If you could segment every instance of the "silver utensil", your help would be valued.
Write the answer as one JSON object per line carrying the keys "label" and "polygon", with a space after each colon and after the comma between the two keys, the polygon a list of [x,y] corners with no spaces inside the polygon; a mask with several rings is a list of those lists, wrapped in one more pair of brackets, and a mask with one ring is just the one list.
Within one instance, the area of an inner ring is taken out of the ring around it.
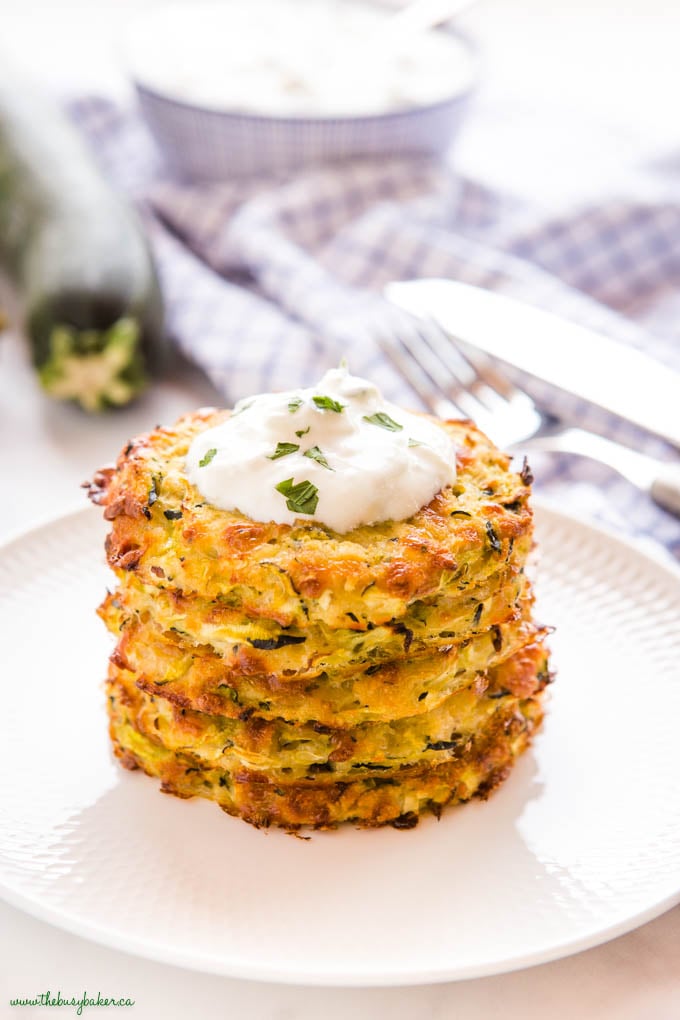
{"label": "silver utensil", "polygon": [[615,414],[666,440],[680,448],[680,374],[641,352],[599,333],[517,300],[476,287],[449,280],[424,279],[388,285],[386,292],[389,300],[410,313],[434,319],[448,335],[559,389]]}
{"label": "silver utensil", "polygon": [[659,505],[680,518],[680,466],[663,462],[583,429],[566,426],[556,418],[539,410],[530,397],[502,375],[487,356],[465,345],[464,351],[434,320],[399,316],[399,327],[392,321],[390,327],[377,331],[377,338],[383,350],[430,411],[440,417],[465,417],[473,419],[493,440],[515,452],[541,451],[576,454],[609,466],[650,496]]}

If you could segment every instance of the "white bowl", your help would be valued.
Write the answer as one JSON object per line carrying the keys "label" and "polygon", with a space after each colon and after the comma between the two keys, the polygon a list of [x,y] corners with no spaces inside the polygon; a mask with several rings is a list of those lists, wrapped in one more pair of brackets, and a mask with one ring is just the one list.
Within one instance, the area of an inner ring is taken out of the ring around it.
{"label": "white bowl", "polygon": [[[281,113],[268,111],[260,96],[253,109],[244,109],[243,99],[230,110],[228,92],[218,101],[191,92],[181,80],[157,72],[160,65],[171,66],[172,46],[182,53],[185,71],[187,60],[180,25],[189,25],[195,30],[210,13],[219,10],[221,17],[229,17],[229,3],[158,9],[139,20],[131,32],[128,48],[129,65],[143,115],[171,171],[178,177],[196,181],[214,181],[240,175],[285,172],[316,164],[362,156],[392,156],[412,153],[441,155],[449,148],[463,120],[475,87],[475,50],[467,38],[459,33],[438,33],[451,48],[452,65],[450,91],[447,81],[435,100],[372,112],[362,93],[359,113],[352,113],[351,104],[340,112]],[[213,55],[217,52],[214,38],[210,43]],[[226,60],[225,75],[230,71]],[[461,74],[461,57],[465,67]]]}

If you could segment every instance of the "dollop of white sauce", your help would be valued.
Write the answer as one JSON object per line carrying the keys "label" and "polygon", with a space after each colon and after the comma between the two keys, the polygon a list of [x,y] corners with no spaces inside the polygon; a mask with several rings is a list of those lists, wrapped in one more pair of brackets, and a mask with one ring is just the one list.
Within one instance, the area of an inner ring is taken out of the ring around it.
{"label": "dollop of white sauce", "polygon": [[411,33],[399,46],[389,42],[390,11],[374,5],[335,0],[232,0],[228,3],[187,3],[144,14],[130,34],[128,51],[134,77],[156,91],[209,109],[265,115],[301,117],[371,115],[438,102],[466,90],[473,77],[472,59],[463,43],[452,35],[434,31]]}
{"label": "dollop of white sauce", "polygon": [[361,525],[408,518],[429,502],[437,492],[455,480],[455,446],[444,428],[431,420],[406,411],[384,400],[376,386],[341,367],[327,372],[317,386],[280,393],[259,395],[239,401],[228,420],[197,435],[188,451],[185,468],[188,479],[208,502],[221,509],[239,512],[257,521],[293,524],[297,520],[315,520],[342,534]]}

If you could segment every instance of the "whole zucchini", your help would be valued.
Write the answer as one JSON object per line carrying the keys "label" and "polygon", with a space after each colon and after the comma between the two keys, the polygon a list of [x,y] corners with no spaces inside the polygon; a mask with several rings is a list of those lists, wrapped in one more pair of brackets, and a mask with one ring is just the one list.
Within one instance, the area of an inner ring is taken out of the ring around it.
{"label": "whole zucchini", "polygon": [[77,132],[63,113],[29,84],[4,67],[0,80],[0,260],[16,281],[24,304],[26,327],[31,342],[33,359],[43,388],[55,398],[75,401],[90,412],[128,403],[145,387],[149,372],[159,368],[164,352],[162,301],[150,250],[134,211],[109,187]]}

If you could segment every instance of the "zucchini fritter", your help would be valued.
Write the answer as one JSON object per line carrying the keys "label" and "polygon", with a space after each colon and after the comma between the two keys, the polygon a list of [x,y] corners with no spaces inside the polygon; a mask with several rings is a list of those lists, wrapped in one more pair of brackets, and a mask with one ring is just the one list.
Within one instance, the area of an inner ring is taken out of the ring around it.
{"label": "zucchini fritter", "polygon": [[[474,637],[444,646],[425,656],[407,655],[339,674],[324,673],[311,678],[298,676],[291,670],[275,672],[272,667],[244,669],[242,662],[233,663],[217,654],[210,646],[189,644],[184,636],[159,630],[154,622],[129,621],[120,631],[120,639],[113,656],[114,664],[137,674],[137,685],[148,693],[171,700],[176,706],[236,718],[248,711],[264,718],[282,718],[288,721],[351,725],[366,721],[387,721],[430,711],[457,690],[469,685],[483,671],[501,664],[525,646],[541,639],[545,632],[526,617]],[[106,614],[109,626],[117,633],[118,629]]]}
{"label": "zucchini fritter", "polygon": [[183,751],[188,747],[200,760],[229,770],[242,765],[256,771],[266,770],[273,778],[301,778],[308,769],[335,773],[338,779],[373,769],[385,770],[419,762],[434,763],[457,754],[477,732],[481,730],[503,701],[503,707],[534,694],[545,685],[547,677],[546,650],[540,643],[522,649],[501,667],[476,676],[472,683],[448,697],[436,708],[416,716],[377,722],[364,722],[352,727],[321,725],[316,721],[292,723],[279,718],[268,719],[246,712],[234,718],[181,708],[161,696],[146,694],[137,684],[137,674],[110,664],[108,689],[125,707],[137,730],[172,751]]}
{"label": "zucchini fritter", "polygon": [[399,828],[413,828],[421,812],[428,809],[438,814],[445,805],[464,802],[475,796],[485,797],[507,776],[516,757],[527,747],[543,715],[540,695],[523,700],[494,712],[486,728],[477,733],[461,756],[434,765],[422,762],[382,774],[351,780],[330,778],[322,773],[289,782],[269,776],[266,772],[237,768],[232,772],[204,763],[189,750],[174,753],[143,735],[134,725],[124,707],[112,695],[110,732],[116,754],[127,769],[139,769],[161,780],[161,791],[181,797],[202,796],[216,801],[224,810],[262,828],[275,824],[293,831],[304,826],[330,828],[345,820],[366,826],[393,825]]}
{"label": "zucchini fritter", "polygon": [[209,410],[185,416],[172,427],[160,428],[127,444],[115,467],[98,472],[89,491],[113,526],[106,543],[109,563],[120,575],[131,571],[143,582],[154,587],[162,582],[186,594],[226,600],[231,607],[258,619],[269,619],[284,627],[304,627],[316,621],[330,628],[364,629],[402,618],[411,604],[447,591],[455,597],[497,572],[517,547],[525,560],[531,536],[532,514],[528,503],[529,487],[520,475],[509,471],[510,460],[469,422],[442,422],[457,444],[457,480],[408,520],[360,527],[342,536],[314,521],[299,520],[294,526],[260,522],[209,505],[183,474],[185,455],[196,434],[223,421],[230,412]]}
{"label": "zucchini fritter", "polygon": [[195,435],[225,419],[229,411],[199,411],[127,444],[115,467],[98,472],[89,493],[112,525],[105,549],[120,586],[103,601],[99,614],[118,641],[108,669],[110,733],[120,762],[161,779],[163,791],[213,799],[225,810],[257,825],[330,827],[342,821],[411,827],[420,812],[488,793],[503,777],[542,721],[542,691],[550,679],[544,629],[532,620],[533,592],[524,568],[533,543],[529,472],[512,473],[509,459],[468,421],[439,423],[453,436],[457,450],[457,479],[408,520],[363,526],[342,536],[314,521],[301,519],[292,525],[262,523],[209,505],[184,475],[184,458]]}
{"label": "zucchini fritter", "polygon": [[389,662],[396,662],[463,647],[465,643],[486,638],[502,646],[512,639],[519,624],[530,617],[532,594],[523,576],[482,602],[474,601],[443,622],[444,630],[430,630],[414,615],[362,632],[345,629],[331,630],[320,624],[283,631],[269,621],[252,621],[216,604],[171,593],[164,589],[153,590],[128,579],[102,608],[102,616],[116,618],[109,610],[119,610],[125,622],[134,617],[142,622],[153,620],[164,632],[176,634],[188,646],[194,643],[210,647],[219,654],[226,669],[246,676],[260,675],[311,680],[325,674],[333,677]]}

